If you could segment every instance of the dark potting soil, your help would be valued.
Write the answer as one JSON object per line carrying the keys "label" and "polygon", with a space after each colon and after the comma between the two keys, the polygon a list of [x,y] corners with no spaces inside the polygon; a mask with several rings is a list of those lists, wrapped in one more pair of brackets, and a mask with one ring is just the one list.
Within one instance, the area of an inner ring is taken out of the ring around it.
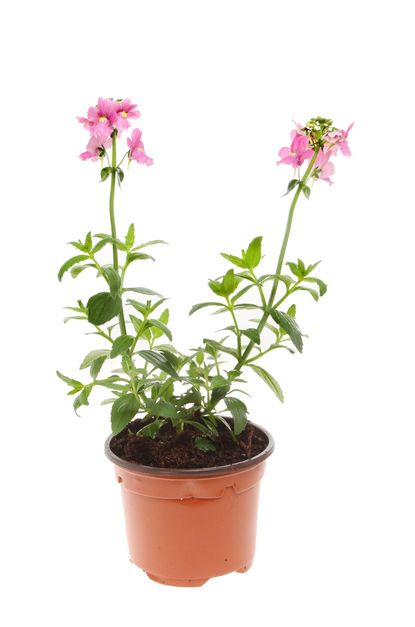
{"label": "dark potting soil", "polygon": [[186,425],[183,432],[177,434],[170,423],[165,423],[154,439],[136,434],[136,432],[152,420],[146,419],[137,419],[132,422],[118,434],[112,438],[110,446],[113,453],[124,460],[154,467],[165,468],[188,469],[205,468],[232,464],[252,458],[262,452],[268,444],[268,439],[264,433],[249,423],[243,432],[234,441],[230,432],[223,424],[219,423],[218,429],[219,433],[215,451],[202,452],[194,444],[195,438],[201,436],[201,432],[191,425]]}

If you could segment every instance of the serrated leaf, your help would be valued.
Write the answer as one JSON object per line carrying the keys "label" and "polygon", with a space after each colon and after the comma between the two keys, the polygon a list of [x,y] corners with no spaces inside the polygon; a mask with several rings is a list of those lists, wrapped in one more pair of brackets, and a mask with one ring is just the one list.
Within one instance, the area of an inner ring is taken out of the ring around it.
{"label": "serrated leaf", "polygon": [[300,353],[302,352],[303,344],[301,332],[297,324],[294,319],[288,314],[284,312],[273,309],[270,312],[272,317],[277,324],[286,331],[294,345]]}
{"label": "serrated leaf", "polygon": [[88,320],[90,323],[98,326],[110,320],[119,314],[121,307],[121,301],[120,297],[114,298],[112,296],[109,292],[100,292],[89,299],[87,304],[88,314]]}
{"label": "serrated leaf", "polygon": [[253,239],[249,245],[247,250],[244,256],[244,260],[246,265],[249,269],[253,269],[257,267],[261,260],[261,255],[262,235]]}
{"label": "serrated leaf", "polygon": [[61,281],[64,274],[73,266],[77,264],[82,261],[89,259],[89,255],[76,255],[67,260],[61,267],[59,270],[58,275],[58,280]]}
{"label": "serrated leaf", "polygon": [[287,314],[293,318],[297,317],[296,316],[296,306],[293,302],[293,304],[291,304],[287,311]]}
{"label": "serrated leaf", "polygon": [[269,386],[280,401],[283,402],[284,398],[282,390],[279,384],[271,374],[261,367],[253,364],[248,364],[251,369],[258,374],[265,383]]}
{"label": "serrated leaf", "polygon": [[125,244],[127,249],[129,250],[134,246],[135,238],[135,228],[133,223],[131,223],[127,232],[125,239]]}
{"label": "serrated leaf", "polygon": [[235,435],[239,435],[245,428],[247,423],[247,408],[245,404],[239,399],[235,397],[225,397],[225,403],[227,408],[231,413],[233,418],[234,424],[234,428],[233,428]]}
{"label": "serrated leaf", "polygon": [[225,259],[229,261],[236,266],[242,268],[247,268],[246,264],[243,259],[240,258],[231,254],[221,253],[221,256],[225,258]]}
{"label": "serrated leaf", "polygon": [[139,409],[139,404],[136,398],[131,392],[120,397],[113,403],[111,411],[111,419],[112,433],[115,435],[124,429],[137,413]]}
{"label": "serrated leaf", "polygon": [[114,358],[122,354],[127,352],[135,339],[130,335],[122,335],[114,340],[110,354],[110,358]]}

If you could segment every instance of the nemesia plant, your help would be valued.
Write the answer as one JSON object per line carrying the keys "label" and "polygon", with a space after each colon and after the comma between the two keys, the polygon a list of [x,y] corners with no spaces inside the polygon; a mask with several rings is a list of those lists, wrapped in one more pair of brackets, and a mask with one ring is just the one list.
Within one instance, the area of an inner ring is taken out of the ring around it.
{"label": "nemesia plant", "polygon": [[[103,287],[85,303],[80,300],[68,309],[73,313],[64,320],[77,320],[87,324],[100,342],[96,349],[87,354],[80,365],[82,371],[89,370],[89,380],[85,382],[57,373],[70,388],[68,395],[74,395],[74,411],[89,403],[90,392],[97,386],[107,388],[111,396],[103,403],[111,405],[112,432],[117,435],[136,416],[149,418],[136,436],[156,438],[160,429],[169,421],[176,432],[183,432],[189,424],[200,434],[192,440],[195,447],[204,452],[214,451],[220,422],[229,429],[235,442],[247,425],[248,407],[242,399],[245,371],[252,371],[268,385],[279,400],[283,402],[283,393],[277,379],[257,363],[267,354],[283,348],[291,353],[303,351],[303,335],[297,323],[297,310],[292,298],[297,292],[308,292],[316,302],[326,293],[327,285],[314,274],[319,262],[307,264],[301,260],[284,262],[295,210],[300,197],[310,198],[312,184],[321,181],[331,184],[334,171],[333,159],[340,153],[349,157],[348,135],[352,125],[345,130],[337,129],[329,118],[315,117],[304,125],[295,124],[289,146],[280,149],[278,162],[294,169],[285,194],[292,196],[281,246],[274,269],[260,270],[262,237],[257,235],[239,254],[220,253],[229,265],[221,276],[207,282],[213,297],[192,307],[191,315],[205,308],[212,308],[214,313],[229,318],[221,339],[205,338],[200,345],[186,353],[178,350],[172,343],[172,334],[168,326],[169,310],[164,307],[165,298],[150,288],[132,286],[128,278],[133,264],[154,258],[145,249],[165,242],[159,239],[137,244],[134,223],[130,226],[124,238],[118,238],[114,205],[117,180],[120,187],[124,179],[123,161],[150,166],[154,161],[146,154],[140,129],[134,128],[126,141],[126,149],[119,161],[118,156],[123,135],[140,116],[137,106],[128,99],[118,100],[99,98],[97,105],[89,108],[87,116],[77,118],[89,134],[86,149],[80,156],[82,160],[99,161],[101,182],[109,181],[109,233],[87,234],[85,238],[70,243],[78,252],[64,263],[57,274],[60,281],[67,271],[75,278],[89,268],[95,272]],[[102,259],[109,249],[113,259]],[[109,372],[102,375],[103,367]]]}

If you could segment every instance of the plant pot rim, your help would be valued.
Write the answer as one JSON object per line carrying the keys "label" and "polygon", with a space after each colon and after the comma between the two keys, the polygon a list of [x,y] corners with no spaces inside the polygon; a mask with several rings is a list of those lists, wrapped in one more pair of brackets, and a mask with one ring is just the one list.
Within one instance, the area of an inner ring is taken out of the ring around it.
{"label": "plant pot rim", "polygon": [[115,436],[111,435],[105,440],[105,454],[108,459],[116,465],[136,473],[141,473],[160,477],[164,476],[172,478],[199,477],[216,476],[236,473],[261,463],[271,455],[275,447],[275,443],[272,435],[264,427],[260,426],[248,420],[248,423],[261,431],[268,438],[268,444],[262,452],[251,458],[238,462],[221,466],[208,467],[204,468],[184,469],[154,467],[127,461],[114,454],[110,447],[111,441]]}

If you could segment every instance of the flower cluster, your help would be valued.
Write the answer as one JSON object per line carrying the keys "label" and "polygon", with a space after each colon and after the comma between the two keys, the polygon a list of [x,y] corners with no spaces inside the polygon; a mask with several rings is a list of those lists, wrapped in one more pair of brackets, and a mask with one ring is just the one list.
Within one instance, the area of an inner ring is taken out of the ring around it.
{"label": "flower cluster", "polygon": [[[108,97],[107,99],[100,97],[97,104],[89,108],[86,117],[77,117],[78,120],[90,134],[90,138],[84,152],[79,155],[82,160],[86,160],[90,159],[94,161],[105,156],[107,148],[111,146],[113,137],[121,135],[122,132],[130,127],[130,120],[134,120],[140,118],[140,113],[137,109],[137,105],[132,103],[130,99],[124,99],[114,100]],[[149,165],[153,165],[153,160],[146,155],[143,144],[141,140],[141,131],[134,128],[131,138],[126,140],[129,148],[128,155],[129,161],[134,160],[141,164]]]}
{"label": "flower cluster", "polygon": [[311,119],[305,126],[297,124],[295,129],[291,132],[291,146],[281,148],[278,154],[281,159],[276,163],[290,165],[295,169],[300,168],[304,161],[313,161],[313,170],[310,177],[326,181],[331,185],[332,183],[331,177],[335,169],[331,159],[340,151],[343,156],[352,156],[348,144],[348,135],[352,127],[353,123],[345,130],[335,128],[331,120],[319,117]]}

